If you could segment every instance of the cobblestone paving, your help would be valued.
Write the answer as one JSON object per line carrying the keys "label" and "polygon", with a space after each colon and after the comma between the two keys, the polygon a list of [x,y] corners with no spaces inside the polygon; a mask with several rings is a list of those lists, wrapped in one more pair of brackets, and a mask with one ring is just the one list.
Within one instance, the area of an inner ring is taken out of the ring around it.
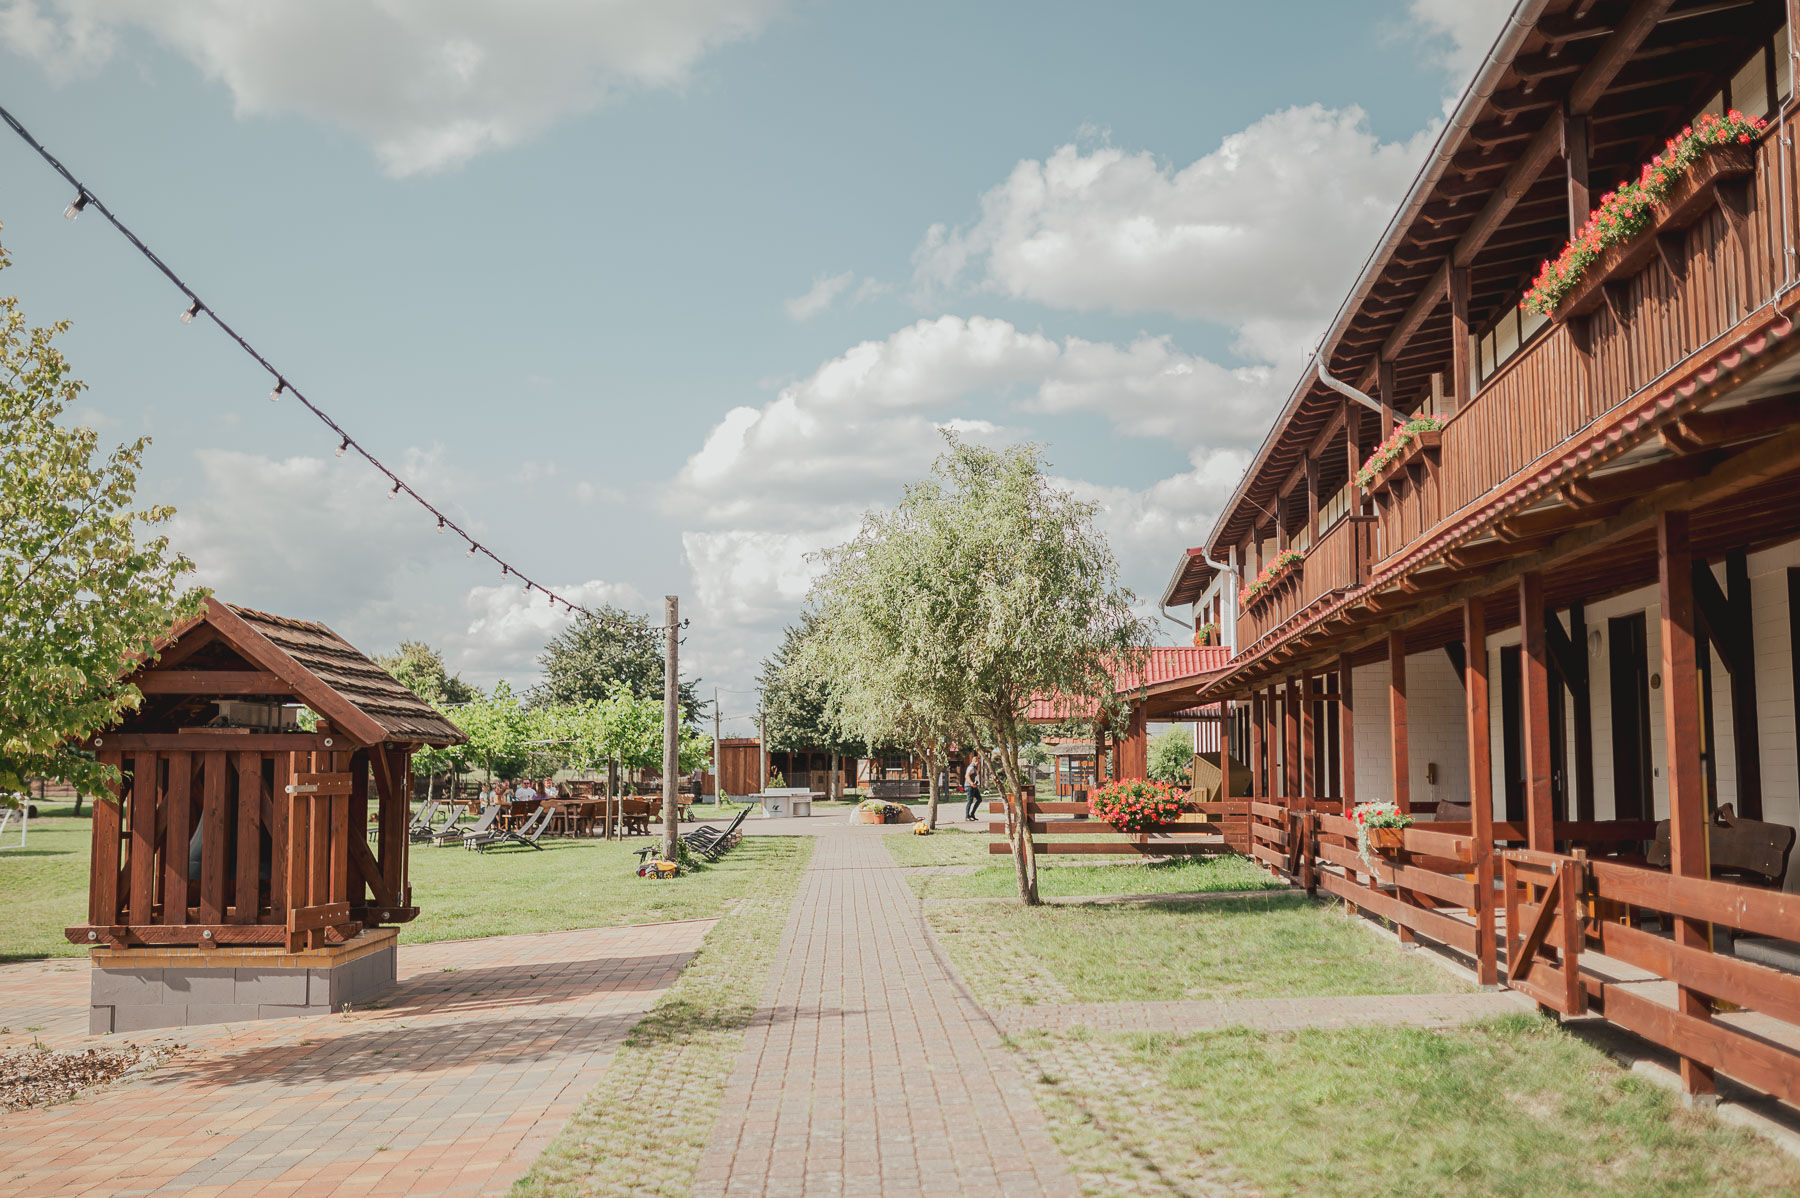
{"label": "cobblestone paving", "polygon": [[695,1195],[1071,1195],[1078,1192],[1035,1104],[1030,1084],[978,1007],[966,999],[931,947],[916,898],[883,845],[879,827],[841,827],[820,839],[793,908],[755,1021],[725,1092],[720,1118],[702,1158],[694,1190]]}
{"label": "cobblestone paving", "polygon": [[0,1192],[12,1198],[40,1195],[451,1195],[503,1192],[522,1174],[602,1075],[620,1039],[672,984],[714,921],[699,921],[400,946],[400,984],[378,1001],[382,1009],[106,1038],[86,1037],[87,975],[84,965],[56,962],[0,966],[0,1005],[14,1036],[29,1026],[56,1048],[113,1040],[182,1042],[188,1051],[153,1074],[98,1089],[65,1104],[0,1116]]}

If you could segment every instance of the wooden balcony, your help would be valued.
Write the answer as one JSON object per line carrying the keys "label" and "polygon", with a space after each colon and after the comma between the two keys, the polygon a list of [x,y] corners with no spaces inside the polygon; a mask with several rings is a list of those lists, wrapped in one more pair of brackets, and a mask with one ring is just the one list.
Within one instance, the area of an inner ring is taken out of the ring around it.
{"label": "wooden balcony", "polygon": [[1240,653],[1321,600],[1365,583],[1369,578],[1378,520],[1374,516],[1344,516],[1331,525],[1307,551],[1301,564],[1239,612],[1237,630]]}
{"label": "wooden balcony", "polygon": [[1751,149],[1752,172],[1718,179],[1706,204],[1690,204],[1666,225],[1640,234],[1656,253],[1621,255],[1616,271],[1588,293],[1600,297],[1592,304],[1568,304],[1546,328],[1487,380],[1471,401],[1447,420],[1437,455],[1421,454],[1394,475],[1374,498],[1378,519],[1377,563],[1406,548],[1445,519],[1458,515],[1558,455],[1564,443],[1658,380],[1774,298],[1788,278],[1782,247],[1800,226],[1800,172],[1795,171],[1800,155],[1784,154],[1780,142],[1793,136],[1800,119],[1793,116]]}

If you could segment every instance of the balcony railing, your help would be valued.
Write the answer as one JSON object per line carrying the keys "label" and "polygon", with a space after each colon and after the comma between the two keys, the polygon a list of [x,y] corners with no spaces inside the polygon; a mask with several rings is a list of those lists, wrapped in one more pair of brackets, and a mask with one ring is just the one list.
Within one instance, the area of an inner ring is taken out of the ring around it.
{"label": "balcony railing", "polygon": [[1301,612],[1333,594],[1359,586],[1369,579],[1377,519],[1365,516],[1344,516],[1334,523],[1307,550],[1300,565],[1238,613],[1238,643],[1240,653]]}
{"label": "balcony railing", "polygon": [[1380,523],[1378,557],[1388,559],[1437,525],[1537,467],[1570,439],[1733,327],[1775,295],[1789,277],[1784,257],[1793,232],[1800,232],[1800,184],[1793,155],[1780,144],[1794,135],[1800,118],[1793,114],[1754,148],[1755,171],[1747,179],[1722,183],[1718,203],[1680,231],[1647,231],[1639,236],[1667,238],[1652,265],[1631,277],[1608,281],[1604,303],[1585,316],[1555,322],[1497,372],[1443,427],[1439,457],[1421,456],[1375,500]]}

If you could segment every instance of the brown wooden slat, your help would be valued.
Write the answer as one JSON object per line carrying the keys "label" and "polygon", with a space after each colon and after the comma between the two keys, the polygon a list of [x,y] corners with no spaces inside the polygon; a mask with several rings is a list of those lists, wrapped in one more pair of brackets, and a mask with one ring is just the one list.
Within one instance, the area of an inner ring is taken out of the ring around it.
{"label": "brown wooden slat", "polygon": [[291,689],[273,674],[265,671],[183,670],[162,670],[154,668],[132,680],[144,695],[192,694],[203,695],[287,695]]}
{"label": "brown wooden slat", "polygon": [[[1474,883],[1462,877],[1378,858],[1381,880],[1394,883],[1411,890],[1415,890],[1464,908],[1474,908],[1477,892]],[[1319,845],[1319,859],[1367,874],[1367,866],[1353,848],[1323,844]]]}
{"label": "brown wooden slat", "polygon": [[1800,940],[1800,895],[1741,886],[1702,878],[1690,878],[1602,861],[1594,861],[1589,864],[1600,898],[1647,908],[1698,921],[1720,923],[1740,930],[1783,939]]}
{"label": "brown wooden slat", "polygon": [[[119,888],[122,785],[116,782],[109,784],[109,795],[100,797],[94,804],[92,820],[89,919],[94,925],[113,925],[119,923]],[[114,749],[99,754],[100,762],[117,770],[123,766],[122,754]]]}
{"label": "brown wooden slat", "polygon": [[1474,927],[1423,907],[1411,906],[1384,892],[1366,888],[1336,874],[1326,873],[1319,876],[1320,887],[1354,905],[1409,928],[1415,932],[1474,956],[1476,951],[1476,936]]}
{"label": "brown wooden slat", "polygon": [[191,753],[176,751],[168,754],[168,779],[164,802],[166,825],[163,853],[163,906],[159,923],[178,925],[188,923],[187,917],[192,803],[191,786],[193,770],[193,759]]}
{"label": "brown wooden slat", "polygon": [[[331,796],[305,796],[309,808],[307,858],[308,884],[308,907],[328,905],[332,897],[331,827],[332,821]],[[314,929],[307,933],[309,947],[319,947],[323,942],[320,931]]]}
{"label": "brown wooden slat", "polygon": [[156,812],[159,765],[156,755],[142,754],[133,758],[128,814],[129,924],[146,925],[152,923],[154,909]]}
{"label": "brown wooden slat", "polygon": [[231,851],[228,841],[229,796],[228,781],[229,755],[221,751],[208,751],[203,757],[202,865],[201,872],[201,922],[207,924],[224,923],[227,856]]}
{"label": "brown wooden slat", "polygon": [[236,853],[236,876],[231,923],[253,923],[258,921],[261,831],[260,800],[262,789],[261,766],[263,756],[255,751],[232,754],[238,785]]}
{"label": "brown wooden slat", "polygon": [[1607,1020],[1683,1056],[1734,1077],[1759,1090],[1789,1102],[1800,1101],[1800,1056],[1757,1038],[1741,1034],[1725,1024],[1689,1016],[1611,983],[1600,986],[1600,1003]]}
{"label": "brown wooden slat", "polygon": [[[1033,840],[1033,852],[1038,854],[1061,855],[1107,855],[1150,856],[1223,855],[1234,851],[1220,838],[1210,842],[1190,841],[1158,841],[1139,843],[1123,839],[1112,841],[1086,842]],[[1010,846],[1002,840],[989,843],[989,851],[993,856],[1010,854]]]}
{"label": "brown wooden slat", "polygon": [[273,754],[273,773],[271,789],[271,816],[269,826],[271,850],[270,906],[271,919],[283,919],[288,906],[289,828],[292,800],[286,789],[291,777],[291,757],[287,753]]}

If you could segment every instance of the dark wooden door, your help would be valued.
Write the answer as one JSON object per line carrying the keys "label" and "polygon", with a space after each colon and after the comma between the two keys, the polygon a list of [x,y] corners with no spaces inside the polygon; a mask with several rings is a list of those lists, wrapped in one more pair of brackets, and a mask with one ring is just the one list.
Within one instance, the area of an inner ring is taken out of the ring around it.
{"label": "dark wooden door", "polygon": [[1653,808],[1653,777],[1651,759],[1648,649],[1646,615],[1641,612],[1608,620],[1610,689],[1615,817],[1624,820],[1649,818]]}

